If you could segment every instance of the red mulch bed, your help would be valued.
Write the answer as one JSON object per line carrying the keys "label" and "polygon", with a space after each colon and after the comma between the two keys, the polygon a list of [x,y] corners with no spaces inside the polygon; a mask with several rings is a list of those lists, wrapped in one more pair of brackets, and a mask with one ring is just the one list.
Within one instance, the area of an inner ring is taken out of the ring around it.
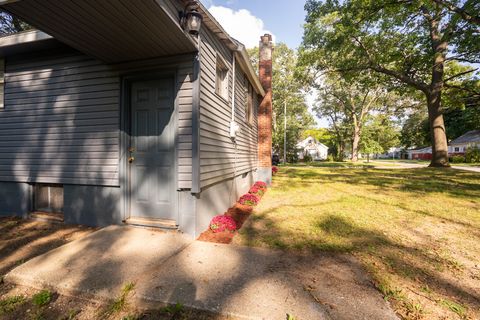
{"label": "red mulch bed", "polygon": [[[241,228],[245,222],[252,213],[253,212],[253,208],[249,206],[236,203],[233,207],[229,208],[225,214],[225,215],[230,216],[234,219],[237,225],[237,231]],[[199,236],[198,240],[208,242],[227,244],[231,243],[234,237],[238,231],[233,232],[227,231],[215,233],[209,228]]]}

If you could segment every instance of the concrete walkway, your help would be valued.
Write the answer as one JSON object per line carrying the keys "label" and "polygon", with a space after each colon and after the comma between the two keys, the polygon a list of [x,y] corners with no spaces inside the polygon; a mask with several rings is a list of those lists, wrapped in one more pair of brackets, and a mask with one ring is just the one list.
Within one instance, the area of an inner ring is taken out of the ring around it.
{"label": "concrete walkway", "polygon": [[452,168],[458,170],[462,170],[474,172],[480,173],[480,167],[472,166],[457,166],[453,165]]}
{"label": "concrete walkway", "polygon": [[[418,163],[396,162],[392,161],[388,162],[376,161],[372,161],[375,165],[376,170],[377,169],[397,169],[402,168],[400,169],[411,168],[424,168],[428,167],[428,163]],[[462,170],[480,173],[480,166],[460,166],[452,164],[450,168],[457,170]]]}
{"label": "concrete walkway", "polygon": [[189,307],[212,311],[245,319],[285,319],[287,314],[303,320],[312,319],[397,319],[393,312],[377,291],[357,261],[349,255],[294,254],[255,248],[222,245],[192,241],[179,234],[154,232],[149,230],[129,227],[111,226],[37,257],[12,270],[5,278],[6,282],[37,288],[50,288],[64,295],[80,295],[89,299],[106,300],[115,298],[126,283],[135,282],[134,303],[141,307],[158,308],[167,303],[182,303]]}

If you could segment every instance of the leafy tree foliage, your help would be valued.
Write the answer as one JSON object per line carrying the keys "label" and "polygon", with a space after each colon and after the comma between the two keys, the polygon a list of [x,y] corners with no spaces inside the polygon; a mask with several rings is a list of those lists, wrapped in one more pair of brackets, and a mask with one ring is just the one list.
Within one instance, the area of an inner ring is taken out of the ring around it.
{"label": "leafy tree foliage", "polygon": [[361,152],[368,155],[373,154],[380,154],[388,152],[390,148],[398,146],[400,142],[399,138],[400,134],[400,131],[395,122],[386,114],[379,114],[369,117],[365,123],[361,138],[360,149]]}
{"label": "leafy tree foliage", "polygon": [[31,29],[32,27],[18,18],[4,11],[0,11],[0,35],[3,35],[15,33]]}
{"label": "leafy tree foliage", "polygon": [[[301,138],[304,130],[312,126],[314,122],[313,118],[308,109],[306,102],[306,87],[301,83],[296,80],[295,75],[297,67],[297,53],[282,42],[275,46],[273,57],[273,77],[272,81],[274,121],[273,122],[273,151],[283,157],[284,135],[285,129],[284,114],[285,102],[287,106],[287,161],[295,161],[296,153],[296,145]],[[258,70],[259,48],[249,49],[249,55],[255,70]]]}
{"label": "leafy tree foliage", "polygon": [[[378,85],[370,76],[366,75],[356,81],[352,81],[340,76],[331,73],[329,76],[323,79],[323,83],[319,88],[319,94],[317,103],[314,109],[320,117],[328,118],[333,129],[337,136],[338,151],[342,151],[347,143],[351,146],[351,153],[352,161],[357,161],[363,127],[370,114],[377,111],[386,111],[388,106],[391,94],[386,91],[383,87]],[[337,157],[342,156],[337,153]]]}
{"label": "leafy tree foliage", "polygon": [[431,144],[430,139],[429,132],[429,128],[428,115],[423,110],[418,112],[414,112],[409,115],[404,122],[401,131],[401,143],[405,148],[418,147],[426,146]]}
{"label": "leafy tree foliage", "polygon": [[[421,92],[427,107],[433,154],[431,166],[448,166],[448,151],[443,114],[442,99],[445,89],[455,87],[454,80],[465,75],[472,75],[477,71],[471,64],[467,70],[455,74],[447,75],[446,70],[451,63],[458,62],[480,63],[480,36],[477,18],[480,11],[480,2],[475,0],[330,0],[322,1],[308,0],[305,6],[307,13],[301,61],[314,80],[319,74],[327,72],[342,72],[353,77],[367,70],[387,76],[385,85],[401,90],[405,93],[416,91]],[[462,86],[458,90],[466,90]]]}
{"label": "leafy tree foliage", "polygon": [[[480,105],[469,105],[465,106],[450,106],[444,111],[444,115],[447,132],[447,137],[449,141],[454,139],[472,130],[478,130],[480,127]],[[430,142],[428,115],[422,110],[415,110],[404,120],[401,132],[401,143],[405,148],[425,146],[430,144]]]}

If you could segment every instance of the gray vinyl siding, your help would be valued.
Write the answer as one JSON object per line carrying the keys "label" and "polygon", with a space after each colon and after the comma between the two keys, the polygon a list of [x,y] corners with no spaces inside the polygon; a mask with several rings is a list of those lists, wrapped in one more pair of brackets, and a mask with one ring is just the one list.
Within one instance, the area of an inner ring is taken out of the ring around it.
{"label": "gray vinyl siding", "polygon": [[[236,65],[235,112],[235,120],[241,127],[241,131],[237,138],[237,150],[229,137],[229,131],[231,116],[232,82],[232,54],[209,30],[203,30],[201,37],[201,82],[200,105],[200,187],[204,187],[256,169],[257,165],[257,99],[254,99],[254,123],[250,127],[246,122],[244,103],[246,98],[243,72],[238,64]],[[215,93],[216,55],[221,55],[229,67],[229,98],[227,102]]]}
{"label": "gray vinyl siding", "polygon": [[192,84],[190,80],[193,62],[192,55],[174,58],[154,59],[116,65],[106,65],[99,61],[76,52],[68,52],[18,57],[7,57],[6,62],[5,85],[5,108],[0,110],[0,181],[76,184],[111,186],[119,186],[121,78],[125,74],[146,70],[146,74],[158,67],[177,70],[178,142],[178,180],[179,188],[191,188],[191,152],[184,152],[191,149],[191,94]]}

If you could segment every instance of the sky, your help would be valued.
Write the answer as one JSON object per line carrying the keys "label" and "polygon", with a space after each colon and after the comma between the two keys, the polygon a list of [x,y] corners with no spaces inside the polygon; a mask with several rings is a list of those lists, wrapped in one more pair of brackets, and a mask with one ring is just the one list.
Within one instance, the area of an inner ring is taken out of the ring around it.
{"label": "sky", "polygon": [[[266,33],[272,34],[275,43],[284,42],[291,48],[298,48],[301,43],[303,35],[303,26],[306,13],[304,10],[304,1],[300,0],[201,0],[203,4],[207,7],[212,14],[230,35],[240,41],[248,48],[257,47],[261,36]],[[316,118],[317,126],[323,127],[327,127],[329,123],[324,119],[320,119]],[[314,102],[315,96],[311,93],[307,98],[307,103],[310,109]]]}
{"label": "sky", "polygon": [[296,48],[301,44],[303,32],[302,26],[305,18],[304,5],[304,1],[300,0],[200,0],[204,4],[230,35],[246,45],[249,48],[257,46],[261,35],[265,33],[272,33],[275,42],[285,42],[289,47]]}

